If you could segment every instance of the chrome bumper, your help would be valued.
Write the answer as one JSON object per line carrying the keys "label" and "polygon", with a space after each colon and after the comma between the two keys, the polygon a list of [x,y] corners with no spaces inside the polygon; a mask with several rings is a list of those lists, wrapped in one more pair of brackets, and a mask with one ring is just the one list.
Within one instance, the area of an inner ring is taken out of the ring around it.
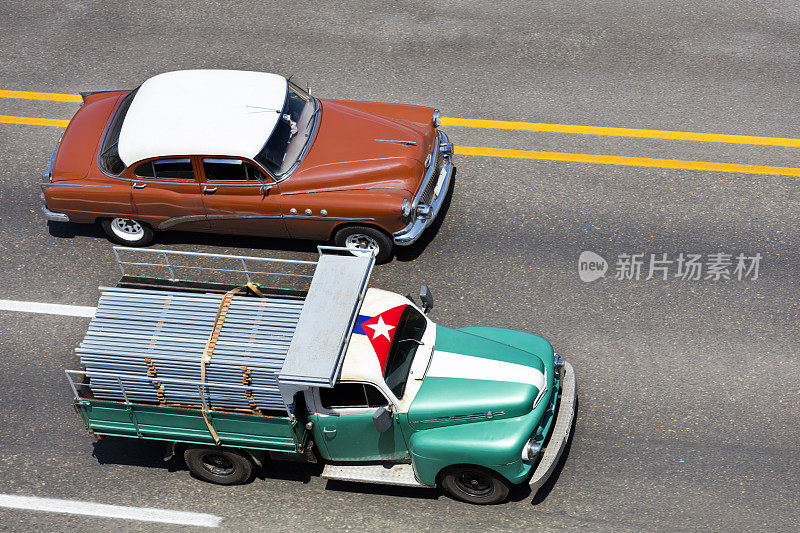
{"label": "chrome bumper", "polygon": [[541,458],[529,482],[531,490],[535,493],[546,481],[553,472],[568,441],[575,413],[576,387],[574,370],[570,363],[564,361],[562,369],[560,403],[556,413],[555,423],[547,446],[541,454]]}
{"label": "chrome bumper", "polygon": [[50,211],[47,207],[45,203],[44,195],[43,192],[40,196],[42,200],[42,211],[44,215],[46,220],[50,221],[61,222],[69,222],[69,216],[66,214]]}
{"label": "chrome bumper", "polygon": [[427,227],[431,225],[438,215],[449,190],[451,181],[455,168],[452,162],[453,147],[445,133],[439,131],[434,150],[441,150],[443,154],[443,162],[438,176],[426,175],[416,197],[413,202],[415,213],[420,199],[430,179],[438,179],[437,187],[440,194],[433,200],[424,214],[417,214],[409,224],[401,230],[393,234],[393,242],[400,247],[410,245],[417,241]]}

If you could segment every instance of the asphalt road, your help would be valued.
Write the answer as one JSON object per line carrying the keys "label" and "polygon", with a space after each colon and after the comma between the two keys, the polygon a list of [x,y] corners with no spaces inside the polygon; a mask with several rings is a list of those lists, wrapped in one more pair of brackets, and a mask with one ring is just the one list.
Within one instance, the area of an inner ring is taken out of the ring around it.
{"label": "asphalt road", "polygon": [[[73,412],[63,369],[79,367],[75,353],[88,319],[0,312],[0,492],[216,514],[227,530],[326,529],[383,530],[641,530],[797,531],[800,496],[800,371],[798,321],[800,183],[796,177],[467,156],[460,156],[453,202],[437,236],[375,270],[372,285],[405,294],[427,281],[437,299],[432,319],[445,325],[506,326],[543,334],[576,369],[580,404],[570,449],[554,479],[535,496],[520,491],[510,503],[488,508],[457,503],[435,491],[325,482],[317,467],[275,462],[251,485],[227,488],[198,482],[177,459],[163,464],[161,446],[109,438],[94,445]],[[21,2],[0,5],[0,89],[74,93],[80,90],[128,88],[157,73],[184,68],[231,68],[279,72],[310,83],[315,96],[431,104],[456,117],[798,138],[797,92],[800,7],[789,2],[635,2],[438,2],[363,3],[143,2]],[[110,245],[96,228],[46,224],[39,212],[38,183],[61,129],[0,123],[0,299],[95,305],[98,285],[113,283],[118,276]],[[757,146],[449,127],[447,131],[457,145],[799,167],[798,149]],[[614,264],[619,253],[667,254],[673,260],[681,253],[762,255],[758,280],[614,280]],[[313,243],[173,233],[163,235],[158,245],[172,249],[312,258]],[[16,531],[98,527],[122,530],[161,530],[171,526],[0,508],[0,530]],[[0,99],[0,114],[69,119],[76,104]],[[589,249],[611,263],[606,278],[587,284],[578,278],[578,255]]]}

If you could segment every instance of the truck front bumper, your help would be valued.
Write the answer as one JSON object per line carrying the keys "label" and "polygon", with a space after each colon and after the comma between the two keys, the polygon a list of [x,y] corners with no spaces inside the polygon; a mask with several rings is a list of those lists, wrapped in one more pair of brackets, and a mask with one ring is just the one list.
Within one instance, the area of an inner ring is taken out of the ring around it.
{"label": "truck front bumper", "polygon": [[561,393],[555,415],[555,423],[546,448],[541,452],[540,459],[529,482],[531,490],[535,493],[547,480],[555,468],[568,441],[575,413],[576,389],[574,368],[565,360],[561,369]]}
{"label": "truck front bumper", "polygon": [[[418,193],[413,202],[414,219],[404,228],[393,234],[394,244],[400,246],[408,246],[417,241],[427,227],[431,225],[438,215],[450,190],[451,181],[456,169],[452,161],[453,147],[445,133],[439,130],[432,155],[435,160],[440,153],[442,157],[442,163],[437,173],[435,164],[431,164],[430,170],[425,176]],[[421,201],[429,185],[433,185],[435,197],[426,204]]]}

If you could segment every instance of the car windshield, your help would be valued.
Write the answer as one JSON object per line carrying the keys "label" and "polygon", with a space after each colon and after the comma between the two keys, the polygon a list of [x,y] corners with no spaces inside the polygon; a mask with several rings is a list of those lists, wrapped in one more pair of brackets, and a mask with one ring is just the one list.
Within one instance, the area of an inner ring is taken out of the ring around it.
{"label": "car windshield", "polygon": [[269,139],[255,159],[271,172],[278,179],[290,170],[301,157],[311,135],[319,106],[314,98],[294,84],[289,81],[287,91],[287,96],[279,119]]}
{"label": "car windshield", "polygon": [[416,352],[426,328],[427,323],[425,317],[411,305],[407,305],[403,311],[398,324],[388,356],[384,374],[384,378],[389,388],[398,399],[403,397],[411,366]]}

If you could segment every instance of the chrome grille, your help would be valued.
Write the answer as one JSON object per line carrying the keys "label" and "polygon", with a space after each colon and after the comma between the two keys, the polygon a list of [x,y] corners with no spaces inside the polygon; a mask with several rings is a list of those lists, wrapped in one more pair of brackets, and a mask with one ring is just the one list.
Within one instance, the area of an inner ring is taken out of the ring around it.
{"label": "chrome grille", "polygon": [[433,199],[434,190],[438,182],[440,172],[443,164],[444,156],[442,152],[437,149],[433,172],[432,171],[431,178],[426,185],[425,189],[420,197],[419,203],[421,204],[430,205]]}

